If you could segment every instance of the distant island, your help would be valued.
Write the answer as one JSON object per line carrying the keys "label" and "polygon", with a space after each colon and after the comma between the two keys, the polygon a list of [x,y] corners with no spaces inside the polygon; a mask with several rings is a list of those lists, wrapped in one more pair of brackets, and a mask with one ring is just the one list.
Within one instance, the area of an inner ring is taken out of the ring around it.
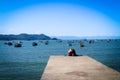
{"label": "distant island", "polygon": [[52,38],[44,34],[27,34],[24,33],[16,35],[12,34],[8,35],[2,34],[0,34],[0,40],[57,40],[57,38]]}

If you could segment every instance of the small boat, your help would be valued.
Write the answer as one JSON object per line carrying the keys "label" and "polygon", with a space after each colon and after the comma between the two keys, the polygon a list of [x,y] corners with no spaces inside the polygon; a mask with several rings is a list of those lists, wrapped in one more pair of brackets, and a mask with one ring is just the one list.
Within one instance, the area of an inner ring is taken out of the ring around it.
{"label": "small boat", "polygon": [[38,45],[35,41],[34,43],[33,41],[32,46],[37,46]]}
{"label": "small boat", "polygon": [[59,39],[60,40],[56,40],[56,42],[61,43],[63,41]]}
{"label": "small boat", "polygon": [[45,45],[48,45],[49,41],[45,41]]}
{"label": "small boat", "polygon": [[22,44],[20,43],[15,43],[14,47],[22,47]]}
{"label": "small boat", "polygon": [[106,40],[108,44],[111,40],[109,39],[108,39]]}
{"label": "small boat", "polygon": [[84,44],[82,43],[80,43],[80,47],[84,47]]}
{"label": "small boat", "polygon": [[89,44],[94,43],[94,40],[88,40],[88,42]]}
{"label": "small boat", "polygon": [[70,43],[66,44],[69,46],[72,46],[72,44]]}
{"label": "small boat", "polygon": [[6,42],[3,44],[11,46],[14,44],[11,42]]}

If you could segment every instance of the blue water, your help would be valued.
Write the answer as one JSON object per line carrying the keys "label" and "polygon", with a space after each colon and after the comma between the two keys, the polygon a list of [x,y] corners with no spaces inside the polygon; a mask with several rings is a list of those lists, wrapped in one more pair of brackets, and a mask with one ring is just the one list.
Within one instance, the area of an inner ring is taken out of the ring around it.
{"label": "blue water", "polygon": [[[87,55],[108,66],[120,72],[120,40],[111,40],[108,44],[106,40],[95,40],[95,42],[90,44],[88,42],[84,41],[81,41],[84,43],[85,47],[80,47],[79,44],[80,41],[79,41],[72,43],[72,46],[67,46],[68,41],[67,40],[61,41],[63,42],[49,41],[49,44],[47,45],[44,44],[45,41],[42,43],[37,40],[35,41],[22,41],[23,46],[20,48],[15,48],[14,45],[10,46],[3,44],[7,41],[0,41],[0,80],[38,80],[41,78],[42,72],[43,72],[48,60],[50,55],[67,55],[67,53],[68,49],[73,48],[75,49],[77,54],[82,55]],[[32,42],[37,42],[38,44],[38,46],[32,46]],[[13,41],[14,43],[18,41]]]}

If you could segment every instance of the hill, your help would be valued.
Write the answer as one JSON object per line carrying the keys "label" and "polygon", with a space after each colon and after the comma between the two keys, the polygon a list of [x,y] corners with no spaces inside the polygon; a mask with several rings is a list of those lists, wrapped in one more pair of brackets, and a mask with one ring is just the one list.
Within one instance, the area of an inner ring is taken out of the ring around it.
{"label": "hill", "polygon": [[12,34],[8,35],[0,34],[0,40],[55,40],[57,38],[52,38],[44,34],[27,34],[23,33],[21,34],[16,35]]}

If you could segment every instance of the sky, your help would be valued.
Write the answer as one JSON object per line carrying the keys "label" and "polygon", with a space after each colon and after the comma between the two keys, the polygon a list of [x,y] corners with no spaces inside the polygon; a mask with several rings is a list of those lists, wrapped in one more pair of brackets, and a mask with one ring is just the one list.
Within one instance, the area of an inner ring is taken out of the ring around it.
{"label": "sky", "polygon": [[35,34],[40,34],[42,33],[51,36],[120,36],[120,0],[0,0],[0,34],[18,34],[22,33]]}

